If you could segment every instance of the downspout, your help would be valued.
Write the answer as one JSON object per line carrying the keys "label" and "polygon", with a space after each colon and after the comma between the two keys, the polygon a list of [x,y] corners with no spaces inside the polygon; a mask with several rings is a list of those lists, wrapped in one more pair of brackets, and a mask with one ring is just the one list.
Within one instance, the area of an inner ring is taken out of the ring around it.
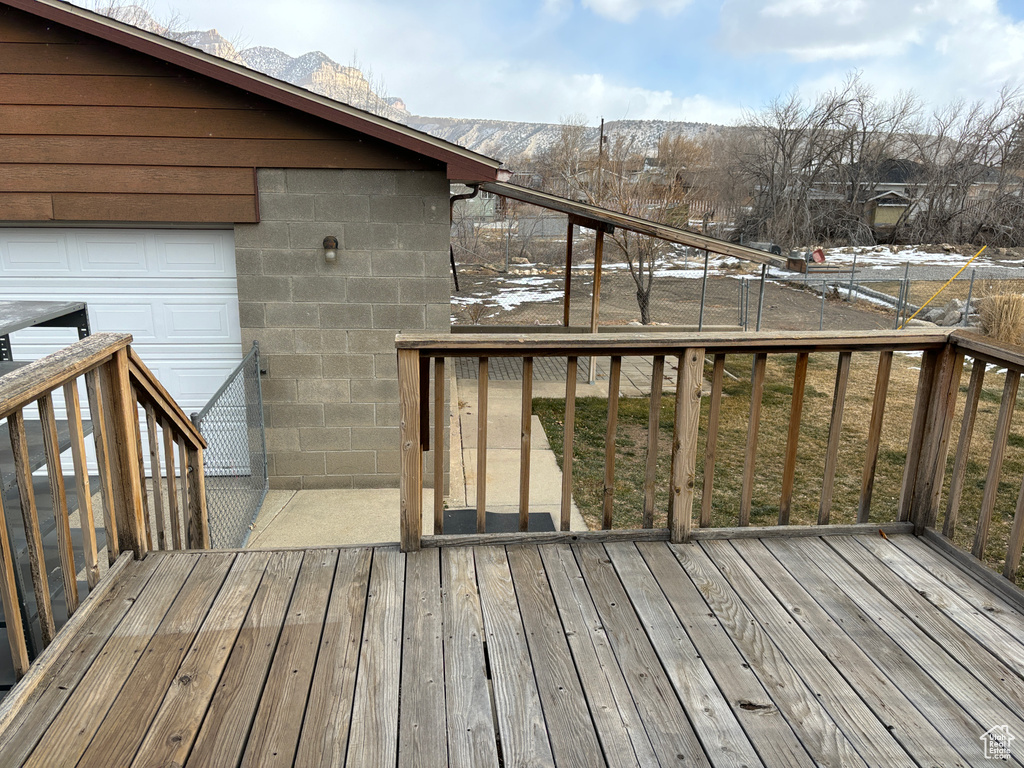
{"label": "downspout", "polygon": [[[458,201],[471,199],[477,196],[479,192],[479,185],[468,185],[472,188],[472,192],[450,196],[450,227],[453,222],[453,218],[454,204]],[[450,262],[456,293],[460,290],[459,285],[453,247],[450,241]]]}

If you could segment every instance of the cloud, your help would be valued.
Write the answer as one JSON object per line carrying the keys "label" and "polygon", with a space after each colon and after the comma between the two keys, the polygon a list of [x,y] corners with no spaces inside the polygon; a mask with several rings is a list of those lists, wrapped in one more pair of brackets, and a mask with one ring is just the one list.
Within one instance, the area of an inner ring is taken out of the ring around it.
{"label": "cloud", "polygon": [[582,5],[599,15],[617,22],[628,23],[643,11],[653,10],[666,17],[676,15],[689,5],[691,0],[582,0]]}

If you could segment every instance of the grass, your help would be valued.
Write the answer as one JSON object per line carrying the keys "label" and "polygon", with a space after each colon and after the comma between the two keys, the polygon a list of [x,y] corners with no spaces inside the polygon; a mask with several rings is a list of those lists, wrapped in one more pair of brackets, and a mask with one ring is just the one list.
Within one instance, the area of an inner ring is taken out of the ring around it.
{"label": "grass", "polygon": [[[810,356],[798,447],[791,524],[817,523],[833,399],[836,354],[818,353]],[[777,524],[796,355],[769,356],[757,444],[751,525]],[[712,499],[712,525],[717,527],[737,525],[750,404],[751,357],[747,355],[730,355],[725,368],[737,378],[724,381]],[[878,522],[895,521],[917,384],[919,359],[897,353],[894,358],[874,484],[870,520]],[[845,403],[831,513],[832,523],[856,522],[878,355],[854,353]],[[643,502],[649,398],[621,398],[616,436],[614,528],[640,528]],[[577,398],[573,488],[575,501],[591,528],[601,528],[607,407],[605,398]],[[985,481],[1004,376],[990,369],[980,403],[955,538],[956,545],[970,551]],[[993,567],[1001,568],[1024,467],[1024,437],[1013,432],[1007,447],[985,561]],[[655,526],[665,526],[675,397],[663,396],[659,419]],[[535,399],[534,406],[561,467],[563,460],[564,399]],[[701,506],[709,397],[703,397],[696,463],[695,512]],[[968,364],[962,377],[958,412],[953,427],[940,514],[940,528],[960,427],[960,417],[970,369]]]}

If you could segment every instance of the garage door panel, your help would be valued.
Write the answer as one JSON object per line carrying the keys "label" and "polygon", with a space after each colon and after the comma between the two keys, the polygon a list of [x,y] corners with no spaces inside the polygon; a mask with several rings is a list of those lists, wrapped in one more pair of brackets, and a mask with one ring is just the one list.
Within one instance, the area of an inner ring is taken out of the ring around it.
{"label": "garage door panel", "polygon": [[127,231],[114,233],[89,232],[77,235],[74,239],[78,258],[78,264],[81,274],[102,277],[123,277],[127,275],[146,275],[149,270],[145,235],[140,232]]}
{"label": "garage door panel", "polygon": [[187,277],[235,276],[233,249],[229,252],[222,242],[212,242],[207,238],[183,235],[173,237],[163,238],[156,243],[156,254],[160,272],[167,275],[181,275]]}
{"label": "garage door panel", "polygon": [[[173,301],[165,301],[161,303],[165,327],[165,339],[170,342],[179,342],[198,339],[220,342],[240,341],[237,319],[238,315],[237,302],[225,301],[212,301],[203,303],[198,301],[183,302]],[[235,317],[235,323],[231,322],[231,317]]]}
{"label": "garage door panel", "polygon": [[[47,233],[44,229],[38,232],[24,232],[12,237],[2,238],[0,245],[0,267],[5,277],[19,275],[37,276],[43,269],[49,274],[68,274],[72,272],[66,239]],[[4,293],[6,294],[8,287],[5,279]]]}

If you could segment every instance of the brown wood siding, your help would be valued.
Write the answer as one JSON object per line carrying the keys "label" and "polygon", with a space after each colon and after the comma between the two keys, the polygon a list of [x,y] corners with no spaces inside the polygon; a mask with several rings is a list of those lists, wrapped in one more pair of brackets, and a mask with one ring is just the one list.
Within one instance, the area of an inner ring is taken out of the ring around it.
{"label": "brown wood siding", "polygon": [[0,221],[258,222],[258,206],[254,168],[263,167],[441,170],[441,163],[288,108],[163,62],[4,7],[0,9]]}

